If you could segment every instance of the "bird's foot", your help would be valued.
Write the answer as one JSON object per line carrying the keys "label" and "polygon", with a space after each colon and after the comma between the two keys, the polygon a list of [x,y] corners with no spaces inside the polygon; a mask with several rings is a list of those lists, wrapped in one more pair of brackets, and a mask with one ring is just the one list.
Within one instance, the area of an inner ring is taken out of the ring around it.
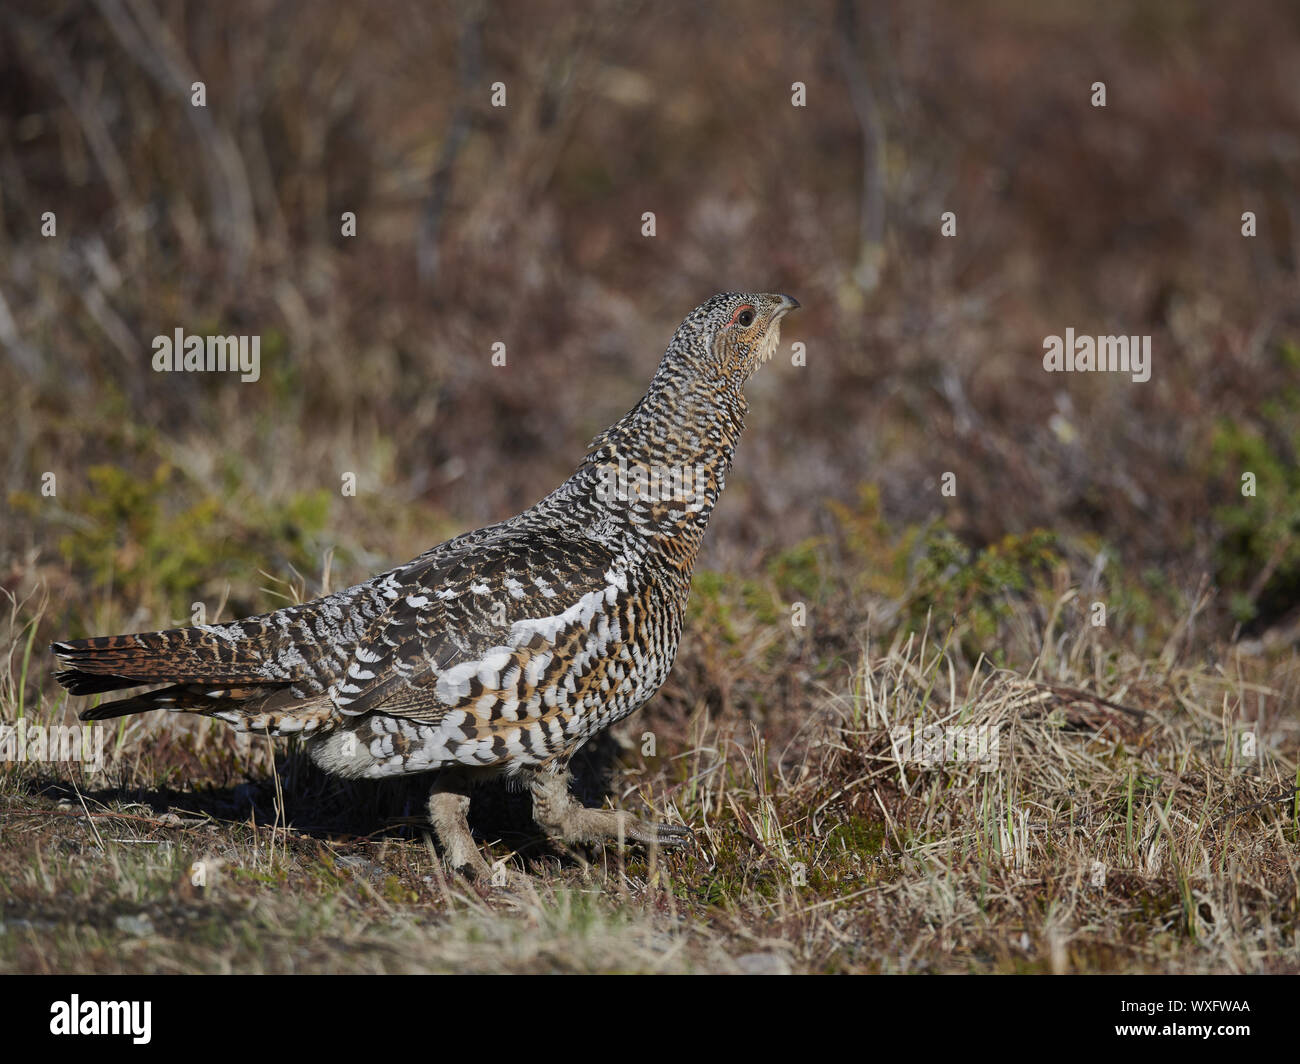
{"label": "bird's foot", "polygon": [[669,850],[683,849],[695,841],[691,829],[682,825],[663,824],[639,819],[624,811],[586,808],[568,794],[567,777],[561,774],[539,774],[533,779],[532,788],[534,818],[551,838],[562,843],[575,843],[636,842],[648,847]]}
{"label": "bird's foot", "polygon": [[575,802],[560,828],[560,835],[566,842],[616,842],[620,843],[635,842],[647,846],[673,850],[685,849],[694,841],[694,835],[689,827],[639,819],[624,811],[585,808]]}

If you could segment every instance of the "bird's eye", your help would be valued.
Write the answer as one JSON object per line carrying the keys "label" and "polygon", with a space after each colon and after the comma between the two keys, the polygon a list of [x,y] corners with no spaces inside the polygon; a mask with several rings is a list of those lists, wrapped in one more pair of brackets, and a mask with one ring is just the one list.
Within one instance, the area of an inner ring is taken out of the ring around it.
{"label": "bird's eye", "polygon": [[736,320],[741,327],[746,328],[753,324],[755,316],[752,309],[746,308],[739,313]]}

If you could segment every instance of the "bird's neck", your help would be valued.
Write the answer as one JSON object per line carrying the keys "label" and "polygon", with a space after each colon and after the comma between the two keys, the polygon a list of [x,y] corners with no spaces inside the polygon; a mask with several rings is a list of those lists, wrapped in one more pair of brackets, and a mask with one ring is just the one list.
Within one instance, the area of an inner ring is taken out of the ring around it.
{"label": "bird's neck", "polygon": [[726,381],[677,378],[660,371],[635,407],[597,437],[588,448],[587,461],[604,462],[613,456],[656,465],[728,463],[744,426],[747,404],[743,394]]}
{"label": "bird's neck", "polygon": [[689,571],[709,518],[723,489],[744,424],[747,404],[739,390],[724,383],[675,379],[660,372],[637,406],[593,441],[578,473],[596,503]]}

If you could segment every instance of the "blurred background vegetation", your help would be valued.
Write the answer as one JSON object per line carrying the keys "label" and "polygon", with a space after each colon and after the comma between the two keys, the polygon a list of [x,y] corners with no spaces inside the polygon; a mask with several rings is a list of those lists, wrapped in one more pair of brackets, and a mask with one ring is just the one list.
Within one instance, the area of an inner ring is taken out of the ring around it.
{"label": "blurred background vegetation", "polygon": [[[1099,640],[1140,652],[1202,653],[1228,639],[1291,655],[1300,631],[1300,287],[1300,8],[1270,3],[901,3],[347,3],[8,2],[0,26],[0,385],[5,411],[0,581],[19,600],[48,595],[43,638],[189,624],[193,601],[230,618],[370,575],[459,531],[517,513],[569,475],[588,439],[634,404],[679,319],[716,290],[786,290],[802,300],[779,357],[751,383],[751,422],[701,563],[692,636],[667,701],[764,707],[850,660],[874,624],[957,619],[968,655],[1008,653],[1008,601],[1037,609],[1038,631],[1022,633],[1031,658],[1053,623],[1082,626],[1095,599],[1110,610]],[[151,372],[151,338],[174,331],[262,336],[261,381]],[[1048,375],[1041,368],[1043,337],[1065,331],[1152,335],[1153,377]],[[806,631],[783,623],[794,601],[810,606]],[[1241,472],[1257,475],[1257,496],[1242,498]],[[792,340],[807,345],[807,366],[790,364]],[[505,83],[508,106],[491,107],[492,83]],[[1242,236],[1242,212],[1256,213],[1258,236]],[[939,235],[945,211],[956,212],[957,236]],[[956,498],[940,496],[943,473],[956,474]],[[206,84],[206,108],[190,105],[194,81]],[[507,344],[508,366],[491,365],[493,343]],[[356,237],[341,236],[342,213],[356,213]],[[1106,83],[1107,107],[1089,104],[1096,81]],[[57,236],[40,235],[45,211],[57,215]]]}

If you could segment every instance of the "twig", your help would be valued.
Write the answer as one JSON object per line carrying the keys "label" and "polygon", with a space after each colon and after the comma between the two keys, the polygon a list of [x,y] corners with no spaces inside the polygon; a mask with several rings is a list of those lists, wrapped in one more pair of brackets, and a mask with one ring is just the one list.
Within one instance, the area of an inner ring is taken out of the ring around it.
{"label": "twig", "polygon": [[417,243],[417,271],[421,283],[431,287],[436,281],[439,264],[439,242],[444,212],[450,189],[455,162],[469,134],[473,119],[472,96],[480,81],[482,40],[483,7],[479,0],[463,0],[460,6],[460,27],[457,72],[457,96],[451,120],[432,179],[429,195],[426,200]]}
{"label": "twig", "polygon": [[106,852],[106,848],[94,822],[84,798],[74,780],[72,784],[74,791],[77,795],[95,839],[101,851]]}
{"label": "twig", "polygon": [[838,0],[836,11],[836,27],[837,53],[849,91],[850,99],[862,133],[863,164],[858,262],[853,272],[854,280],[863,291],[872,291],[878,283],[884,256],[884,167],[885,139],[875,93],[858,54],[858,34],[857,13],[854,0]]}

